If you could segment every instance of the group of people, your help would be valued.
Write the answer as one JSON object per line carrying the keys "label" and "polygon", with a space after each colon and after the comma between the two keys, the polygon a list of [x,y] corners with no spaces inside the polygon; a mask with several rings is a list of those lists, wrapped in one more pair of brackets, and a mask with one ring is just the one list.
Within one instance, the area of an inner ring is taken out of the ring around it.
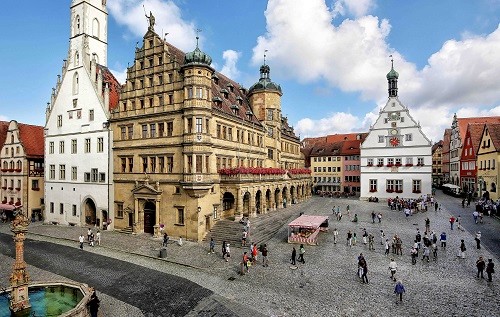
{"label": "group of people", "polygon": [[[91,228],[88,228],[87,235],[87,241],[90,246],[94,247],[96,243],[100,246],[101,244],[101,234],[100,230],[96,230],[98,231],[94,234]],[[82,233],[79,237],[80,249],[84,250],[83,249],[85,239],[83,234]]]}

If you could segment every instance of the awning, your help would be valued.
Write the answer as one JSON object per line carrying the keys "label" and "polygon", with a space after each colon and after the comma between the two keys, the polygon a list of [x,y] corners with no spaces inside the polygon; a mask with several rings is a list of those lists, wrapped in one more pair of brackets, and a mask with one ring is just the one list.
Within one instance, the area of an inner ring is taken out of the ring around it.
{"label": "awning", "polygon": [[329,219],[329,217],[327,216],[321,216],[305,215],[301,215],[301,216],[292,221],[288,226],[290,227],[294,227],[307,228],[316,229],[320,227],[322,223],[323,223]]}
{"label": "awning", "polygon": [[9,204],[0,204],[0,210],[14,210],[18,207],[22,207],[21,206],[17,206],[17,207],[13,205]]}

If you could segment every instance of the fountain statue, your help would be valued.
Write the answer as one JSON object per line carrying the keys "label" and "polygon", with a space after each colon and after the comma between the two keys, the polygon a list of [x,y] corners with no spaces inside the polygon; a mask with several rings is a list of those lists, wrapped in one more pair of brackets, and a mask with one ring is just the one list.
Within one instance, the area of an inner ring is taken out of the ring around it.
{"label": "fountain statue", "polygon": [[28,295],[28,285],[30,277],[27,271],[27,265],[24,259],[24,242],[27,231],[28,230],[29,220],[21,211],[17,211],[14,219],[11,224],[11,230],[14,234],[16,256],[15,261],[10,279],[11,292],[10,309],[13,314],[18,314],[30,308],[31,307]]}

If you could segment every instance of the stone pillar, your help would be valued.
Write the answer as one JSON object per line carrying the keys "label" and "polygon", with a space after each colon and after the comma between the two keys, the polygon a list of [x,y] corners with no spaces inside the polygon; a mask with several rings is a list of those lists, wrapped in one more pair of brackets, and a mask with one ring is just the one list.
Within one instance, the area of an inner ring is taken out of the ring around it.
{"label": "stone pillar", "polygon": [[26,269],[27,265],[24,259],[24,242],[29,222],[28,218],[21,214],[17,214],[11,225],[11,230],[14,234],[13,238],[15,242],[16,258],[10,278],[10,285],[12,289],[10,303],[10,310],[14,315],[30,308],[31,306],[28,295],[28,285],[30,277]]}
{"label": "stone pillar", "polygon": [[155,216],[154,235],[155,238],[161,237],[160,228],[160,200],[156,199],[155,204],[155,211],[156,209]]}
{"label": "stone pillar", "polygon": [[134,203],[134,211],[133,228],[133,233],[138,233],[139,215],[139,202],[137,198],[135,198]]}
{"label": "stone pillar", "polygon": [[256,197],[255,195],[252,197],[250,197],[249,202],[249,217],[256,217]]}
{"label": "stone pillar", "polygon": [[242,190],[240,189],[237,190],[237,194],[236,203],[237,201],[236,209],[235,220],[240,221],[243,216],[243,199]]}
{"label": "stone pillar", "polygon": [[275,208],[275,193],[273,192],[271,192],[270,197],[270,206],[267,207],[269,207],[269,211],[273,211],[277,210]]}

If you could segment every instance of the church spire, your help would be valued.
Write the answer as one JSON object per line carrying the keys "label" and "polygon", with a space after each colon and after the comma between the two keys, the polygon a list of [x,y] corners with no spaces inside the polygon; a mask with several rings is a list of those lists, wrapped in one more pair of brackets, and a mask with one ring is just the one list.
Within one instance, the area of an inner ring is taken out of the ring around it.
{"label": "church spire", "polygon": [[393,57],[394,56],[390,55],[391,59],[391,68],[390,72],[386,75],[388,82],[388,89],[389,97],[397,97],[398,90],[397,83],[399,75],[394,69],[393,61]]}

